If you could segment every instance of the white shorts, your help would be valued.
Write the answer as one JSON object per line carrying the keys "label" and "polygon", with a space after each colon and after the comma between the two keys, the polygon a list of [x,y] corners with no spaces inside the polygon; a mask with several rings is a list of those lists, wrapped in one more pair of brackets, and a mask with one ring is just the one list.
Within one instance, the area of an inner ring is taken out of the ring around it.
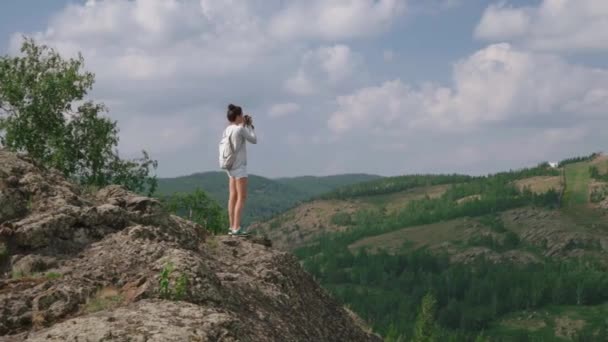
{"label": "white shorts", "polygon": [[246,166],[241,166],[235,169],[229,170],[227,170],[227,172],[228,176],[234,178],[244,178],[248,177],[247,173]]}

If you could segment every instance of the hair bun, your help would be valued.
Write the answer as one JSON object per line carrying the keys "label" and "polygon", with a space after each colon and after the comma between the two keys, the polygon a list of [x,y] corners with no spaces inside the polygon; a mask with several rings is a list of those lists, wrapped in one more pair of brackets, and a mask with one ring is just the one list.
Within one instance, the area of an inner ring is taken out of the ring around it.
{"label": "hair bun", "polygon": [[232,104],[229,104],[228,107],[229,110],[233,110],[236,109],[236,106]]}

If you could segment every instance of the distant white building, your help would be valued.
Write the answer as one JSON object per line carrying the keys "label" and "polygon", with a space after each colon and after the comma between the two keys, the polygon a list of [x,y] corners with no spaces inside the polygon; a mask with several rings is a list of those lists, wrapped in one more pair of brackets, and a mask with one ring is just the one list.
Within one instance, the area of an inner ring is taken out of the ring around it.
{"label": "distant white building", "polygon": [[558,162],[548,162],[549,166],[553,168],[557,168],[558,166]]}

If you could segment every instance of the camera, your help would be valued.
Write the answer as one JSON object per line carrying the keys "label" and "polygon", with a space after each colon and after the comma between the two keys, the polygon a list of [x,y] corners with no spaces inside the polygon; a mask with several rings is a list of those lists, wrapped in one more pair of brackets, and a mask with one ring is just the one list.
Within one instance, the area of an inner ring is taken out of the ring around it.
{"label": "camera", "polygon": [[244,117],[244,121],[247,126],[250,126],[252,123],[252,117],[249,115],[245,115]]}

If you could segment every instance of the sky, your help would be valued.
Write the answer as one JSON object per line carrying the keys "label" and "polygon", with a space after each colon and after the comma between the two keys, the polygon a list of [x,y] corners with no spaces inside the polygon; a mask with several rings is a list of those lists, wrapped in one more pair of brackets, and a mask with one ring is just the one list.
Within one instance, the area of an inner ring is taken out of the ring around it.
{"label": "sky", "polygon": [[248,173],[271,177],[349,173],[371,173],[385,176],[418,173],[451,173],[486,174],[606,150],[608,136],[608,0],[168,0],[3,0],[0,4],[0,55],[18,55],[23,35],[54,48],[67,58],[83,53],[86,69],[95,73],[97,79],[89,98],[106,104],[120,128],[120,152],[123,157],[137,157],[143,148],[159,161],[158,176],[169,177],[218,170],[218,143],[226,123],[226,106],[231,103],[239,105],[254,118],[259,143],[248,148]]}

